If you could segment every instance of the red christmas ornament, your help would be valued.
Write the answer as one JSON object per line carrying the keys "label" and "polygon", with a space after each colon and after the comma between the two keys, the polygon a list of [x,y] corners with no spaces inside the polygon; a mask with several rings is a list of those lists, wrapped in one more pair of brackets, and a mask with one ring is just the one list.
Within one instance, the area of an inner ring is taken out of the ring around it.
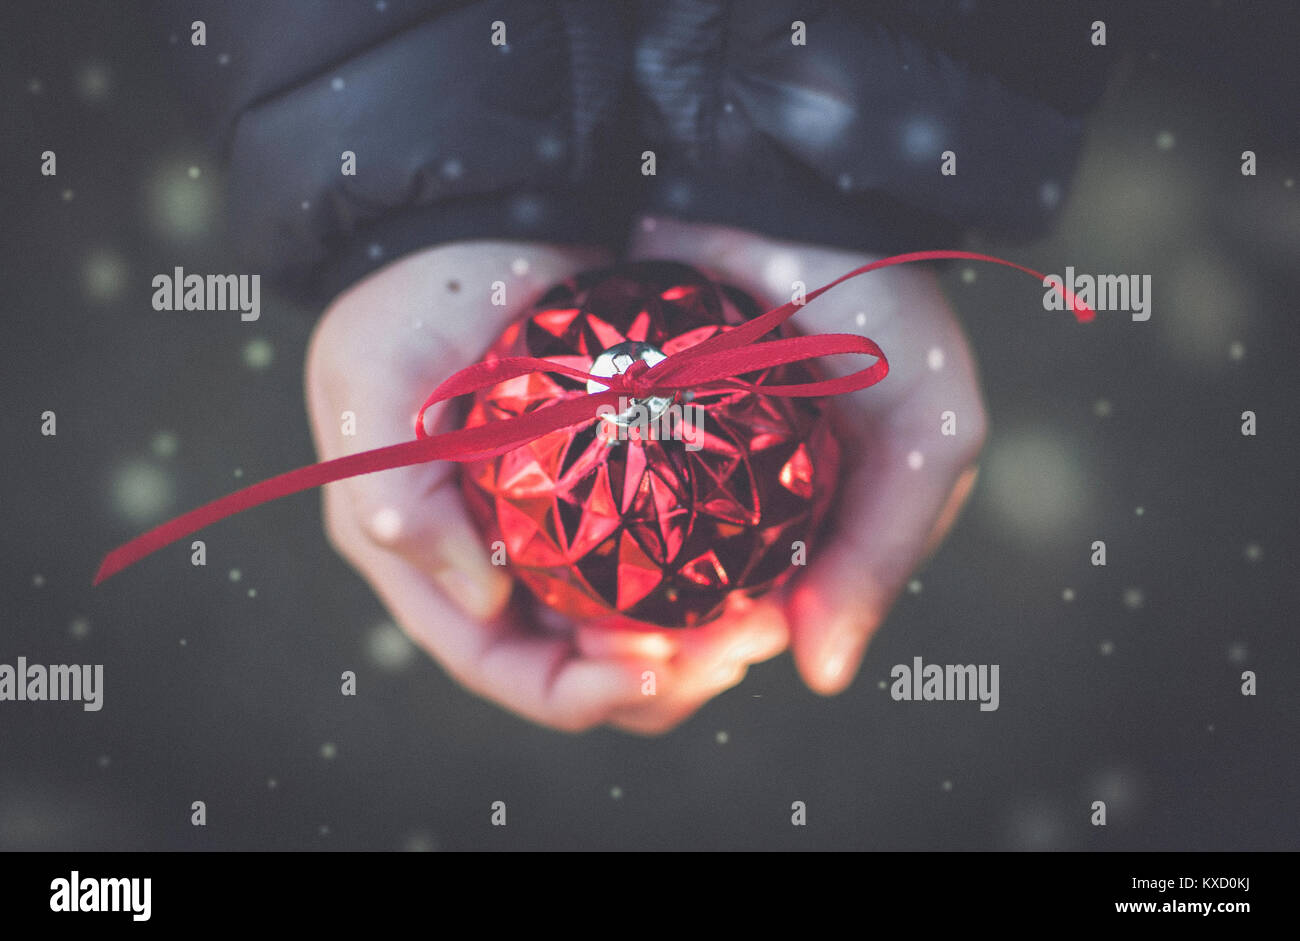
{"label": "red christmas ornament", "polygon": [[[465,464],[462,489],[489,542],[501,540],[516,576],[546,605],[580,620],[615,616],[655,627],[690,627],[716,617],[733,591],[756,596],[789,576],[795,551],[813,539],[834,494],[840,451],[830,430],[825,398],[777,398],[737,387],[624,400],[585,426],[554,431],[498,456]],[[542,358],[600,377],[624,372],[638,358],[651,365],[763,313],[750,297],[678,263],[642,263],[577,277],[550,290],[524,319],[508,327],[483,361],[524,356]],[[477,392],[463,422],[467,429],[514,418],[606,387],[560,373],[535,373],[509,379]],[[750,383],[805,383],[815,378],[806,365],[794,362],[741,376]]]}

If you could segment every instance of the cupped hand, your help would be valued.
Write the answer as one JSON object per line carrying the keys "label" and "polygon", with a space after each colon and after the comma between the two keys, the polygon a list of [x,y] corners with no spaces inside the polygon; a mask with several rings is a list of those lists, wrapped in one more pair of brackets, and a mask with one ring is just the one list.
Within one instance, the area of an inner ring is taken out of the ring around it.
{"label": "cupped hand", "polygon": [[[784,594],[783,612],[799,671],[810,688],[827,695],[843,691],[857,675],[866,647],[913,571],[945,536],[974,485],[977,459],[986,432],[986,417],[973,353],[932,269],[913,264],[875,271],[837,286],[798,312],[790,322],[802,332],[860,333],[878,342],[890,362],[890,374],[878,385],[834,399],[845,457],[833,527],[824,542],[811,548],[806,571],[797,575]],[[648,216],[637,225],[629,248],[632,259],[674,258],[752,293],[766,310],[791,301],[801,287],[809,292],[878,257],[810,245],[782,242],[741,230]],[[845,374],[870,364],[859,357],[836,357],[823,365],[828,374]]]}
{"label": "cupped hand", "polygon": [[[511,604],[512,581],[506,569],[495,566],[461,499],[455,464],[436,462],[339,481],[324,487],[324,523],[333,546],[362,574],[403,629],[465,687],[539,724],[572,732],[604,724],[651,735],[675,726],[716,695],[741,681],[749,664],[774,656],[788,646],[787,620],[776,600],[736,601],[725,616],[704,627],[686,631],[620,631],[598,626],[536,621],[525,604]],[[450,374],[479,360],[499,333],[557,280],[613,261],[605,252],[592,249],[484,241],[451,244],[410,255],[369,276],[335,299],[320,319],[308,351],[305,382],[313,437],[322,460],[412,439],[416,413],[432,389]],[[505,284],[507,304],[492,305],[493,283]],[[429,410],[428,425],[446,425],[453,415]]]}

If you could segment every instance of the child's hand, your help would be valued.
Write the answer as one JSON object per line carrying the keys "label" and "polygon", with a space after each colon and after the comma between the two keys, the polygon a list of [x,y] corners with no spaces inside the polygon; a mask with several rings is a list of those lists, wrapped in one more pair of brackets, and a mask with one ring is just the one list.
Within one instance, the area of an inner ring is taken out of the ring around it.
{"label": "child's hand", "polygon": [[[545,629],[506,607],[513,583],[506,569],[495,566],[461,499],[455,464],[436,462],[341,481],[324,487],[326,531],[335,547],[368,581],[401,626],[464,686],[538,723],[566,730],[580,730],[607,722],[629,730],[655,734],[676,725],[717,694],[741,681],[749,664],[777,655],[789,643],[784,616],[773,601],[739,605],[724,618],[698,630],[638,633],[610,632],[589,626]],[[315,441],[322,460],[412,439],[417,409],[440,380],[479,360],[500,331],[554,283],[577,272],[610,264],[603,252],[524,243],[474,242],[439,247],[406,257],[357,284],[335,300],[319,321],[306,361],[306,394]],[[508,305],[490,304],[493,281],[506,282]],[[355,435],[344,434],[347,412],[355,415]],[[645,671],[653,671],[654,695],[648,695]],[[440,415],[430,411],[429,427],[438,425]]]}
{"label": "child's hand", "polygon": [[[798,313],[790,322],[802,332],[857,332],[877,341],[890,362],[890,373],[881,384],[833,400],[840,415],[845,452],[838,509],[828,541],[812,548],[808,570],[792,581],[785,606],[796,662],[808,686],[827,695],[844,690],[856,674],[867,646],[910,574],[942,540],[974,484],[986,420],[973,354],[932,270],[912,265],[873,272],[838,286]],[[797,280],[810,292],[874,258],[852,252],[776,241],[745,231],[658,218],[646,220],[636,231],[630,251],[632,259],[670,258],[687,262],[752,294],[766,310],[790,301]],[[865,365],[860,358],[839,357],[828,362],[827,372],[850,372]],[[955,414],[956,435],[941,435],[942,415]]]}

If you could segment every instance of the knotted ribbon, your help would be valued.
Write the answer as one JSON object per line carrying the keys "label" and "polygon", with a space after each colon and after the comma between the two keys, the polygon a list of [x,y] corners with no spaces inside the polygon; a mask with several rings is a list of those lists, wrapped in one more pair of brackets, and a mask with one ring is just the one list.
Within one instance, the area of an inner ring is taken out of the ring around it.
{"label": "knotted ribbon", "polygon": [[[514,357],[484,361],[457,372],[435,388],[418,413],[415,440],[358,453],[292,470],[225,496],[164,523],[108,553],[94,577],[95,586],[152,553],[222,519],[267,502],[342,479],[437,460],[470,462],[506,453],[549,433],[598,420],[603,407],[616,406],[621,398],[641,399],[656,395],[673,396],[680,392],[736,389],[781,397],[816,397],[842,394],[870,387],[885,378],[890,367],[883,351],[871,339],[855,334],[822,334],[758,341],[794,315],[803,306],[843,282],[878,269],[913,262],[959,259],[989,262],[1020,270],[1050,285],[1062,295],[1080,323],[1092,320],[1095,313],[1055,279],[1050,283],[1037,271],[993,256],[961,251],[923,251],[892,256],[866,264],[807,294],[801,302],[788,302],[747,322],[673,354],[652,366],[638,360],[621,374],[600,377],[544,358]],[[607,390],[565,400],[516,417],[434,435],[425,430],[424,415],[432,406],[527,374],[550,372],[601,383]],[[740,375],[839,354],[875,356],[873,365],[840,377],[785,385],[754,384],[738,379]]]}

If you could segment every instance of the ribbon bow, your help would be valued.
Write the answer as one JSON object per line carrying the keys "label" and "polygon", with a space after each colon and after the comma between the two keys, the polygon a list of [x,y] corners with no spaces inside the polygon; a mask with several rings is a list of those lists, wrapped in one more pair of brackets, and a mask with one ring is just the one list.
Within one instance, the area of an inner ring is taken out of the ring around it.
{"label": "ribbon bow", "polygon": [[[94,577],[95,586],[152,553],[215,522],[271,500],[347,478],[437,460],[470,462],[506,453],[549,433],[598,420],[602,408],[617,405],[620,398],[645,398],[655,395],[673,396],[688,390],[740,389],[760,394],[788,397],[815,397],[843,394],[872,386],[888,375],[888,361],[876,342],[856,334],[819,334],[756,342],[793,316],[803,306],[844,281],[881,268],[912,262],[958,259],[977,260],[1015,268],[1049,284],[1062,295],[1081,323],[1092,320],[1095,313],[1055,280],[1049,282],[1037,271],[993,256],[961,251],[926,251],[891,256],[862,266],[807,294],[802,304],[792,301],[672,355],[652,366],[639,359],[621,374],[600,377],[544,358],[514,357],[481,362],[455,373],[436,388],[418,412],[413,440],[294,469],[225,496],[168,521],[108,553]],[[606,385],[606,391],[568,399],[513,418],[429,436],[423,416],[431,406],[536,372],[558,373]],[[876,359],[872,365],[841,377],[785,385],[753,384],[736,378],[742,374],[838,354],[870,355]]]}

